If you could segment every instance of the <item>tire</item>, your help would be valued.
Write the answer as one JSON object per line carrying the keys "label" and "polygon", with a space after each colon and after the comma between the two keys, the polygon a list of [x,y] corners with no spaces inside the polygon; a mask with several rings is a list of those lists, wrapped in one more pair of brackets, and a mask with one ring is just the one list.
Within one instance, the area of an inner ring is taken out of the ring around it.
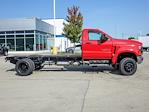
{"label": "tire", "polygon": [[35,70],[35,66],[34,62],[30,59],[26,58],[26,60],[27,60],[31,63],[32,67],[33,72]]}
{"label": "tire", "polygon": [[132,75],[136,72],[137,68],[137,64],[135,60],[131,58],[125,58],[120,61],[119,69],[122,75],[124,75],[128,76]]}
{"label": "tire", "polygon": [[149,52],[149,48],[147,48],[146,51]]}
{"label": "tire", "polygon": [[17,75],[23,76],[27,76],[33,73],[33,71],[35,68],[35,66],[32,60],[27,58],[25,59],[23,59],[19,60],[16,64],[15,69],[17,73]]}
{"label": "tire", "polygon": [[8,56],[8,51],[4,51],[4,56]]}

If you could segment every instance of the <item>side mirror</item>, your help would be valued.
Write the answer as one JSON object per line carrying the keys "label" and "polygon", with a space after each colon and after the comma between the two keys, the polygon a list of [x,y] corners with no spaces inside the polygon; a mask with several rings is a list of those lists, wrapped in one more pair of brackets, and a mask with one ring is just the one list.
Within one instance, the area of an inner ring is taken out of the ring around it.
{"label": "side mirror", "polygon": [[103,43],[108,40],[107,36],[104,34],[103,34],[100,39],[100,43]]}
{"label": "side mirror", "polygon": [[101,43],[104,39],[105,37],[105,34],[103,34],[100,39]]}

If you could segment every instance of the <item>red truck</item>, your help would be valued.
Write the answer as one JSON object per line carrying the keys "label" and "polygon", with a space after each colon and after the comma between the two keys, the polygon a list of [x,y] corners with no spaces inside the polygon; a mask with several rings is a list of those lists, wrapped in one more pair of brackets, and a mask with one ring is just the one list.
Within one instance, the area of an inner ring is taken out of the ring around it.
{"label": "red truck", "polygon": [[79,55],[74,54],[56,55],[44,55],[16,56],[10,56],[6,57],[6,60],[8,60],[12,63],[15,64],[15,69],[18,75],[22,76],[26,76],[32,74],[34,70],[38,70],[42,69],[45,64],[45,62],[49,64],[49,65],[54,64],[59,65],[59,62],[68,62],[64,64],[71,65],[73,65],[73,63],[77,63],[79,67],[81,65],[97,66],[100,64],[106,64],[110,65],[116,69],[114,70],[119,70],[121,74],[126,75],[132,75],[136,72],[137,68],[137,62],[138,64],[142,63],[143,59],[142,54],[143,53],[142,48],[142,43],[133,40],[115,39],[110,36],[104,32],[98,29],[84,29],[82,32],[82,47],[81,45],[82,53]]}

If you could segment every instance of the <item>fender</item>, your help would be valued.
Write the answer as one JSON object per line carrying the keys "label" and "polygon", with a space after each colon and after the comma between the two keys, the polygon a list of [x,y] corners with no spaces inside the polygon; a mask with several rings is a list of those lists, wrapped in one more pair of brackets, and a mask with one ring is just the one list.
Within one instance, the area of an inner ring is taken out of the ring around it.
{"label": "fender", "polygon": [[119,47],[121,46],[118,47],[117,45],[115,48],[115,53],[113,53],[112,62],[112,64],[116,64],[118,60],[118,57],[122,54],[130,54],[128,53],[133,54],[136,56],[138,55],[138,51],[137,48],[132,48],[132,46],[128,47],[130,46]]}

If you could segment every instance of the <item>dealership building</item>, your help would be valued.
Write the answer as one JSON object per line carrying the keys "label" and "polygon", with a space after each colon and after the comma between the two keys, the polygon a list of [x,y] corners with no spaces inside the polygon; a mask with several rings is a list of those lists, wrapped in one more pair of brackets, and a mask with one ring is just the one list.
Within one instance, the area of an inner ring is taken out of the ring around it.
{"label": "dealership building", "polygon": [[64,19],[56,19],[56,38],[54,38],[54,27],[53,20],[51,19],[43,20],[36,18],[21,18],[17,19],[0,19],[0,45],[4,43],[7,47],[8,46],[10,51],[40,51],[49,50],[54,46],[58,47],[61,51],[64,51],[65,48],[70,46],[70,41],[63,36],[62,33],[63,27],[63,23]]}
{"label": "dealership building", "polygon": [[63,29],[64,27],[63,23],[66,22],[64,19],[55,19],[55,23],[54,22],[54,20],[52,19],[47,19],[43,20],[43,21],[49,24],[54,26],[54,23],[55,24],[55,28],[56,32],[55,30],[56,35],[54,39],[54,46],[60,49],[58,50],[61,51],[65,51],[66,48],[69,47],[73,46],[74,44],[69,41],[71,40],[69,40],[65,37],[64,36],[62,33],[63,33]]}

